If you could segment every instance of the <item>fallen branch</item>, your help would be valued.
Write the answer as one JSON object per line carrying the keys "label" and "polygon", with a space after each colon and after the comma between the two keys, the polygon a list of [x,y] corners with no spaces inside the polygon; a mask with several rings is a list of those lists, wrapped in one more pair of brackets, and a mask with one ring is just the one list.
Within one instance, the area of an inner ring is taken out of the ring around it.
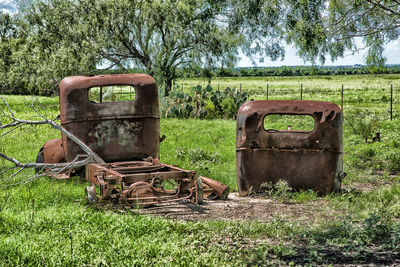
{"label": "fallen branch", "polygon": [[103,159],[89,147],[78,138],[67,130],[52,120],[46,118],[38,111],[33,107],[35,111],[43,120],[38,121],[28,120],[24,120],[16,118],[9,105],[4,98],[0,96],[3,102],[7,107],[11,115],[6,114],[3,109],[1,110],[3,114],[11,120],[11,122],[4,125],[0,123],[0,130],[12,127],[19,127],[25,125],[45,125],[45,124],[49,125],[53,128],[63,133],[64,134],[78,145],[79,145],[84,152],[93,158],[94,162],[100,164],[105,163]]}
{"label": "fallen branch", "polygon": [[[33,176],[27,178],[19,182],[1,186],[4,188],[27,183],[38,178],[46,176],[55,176],[66,171],[79,168],[85,166],[90,163],[94,162],[92,158],[88,157],[85,155],[78,155],[73,161],[66,163],[58,163],[54,164],[44,163],[21,163],[17,160],[8,156],[6,156],[2,153],[0,153],[0,157],[5,158],[10,161],[15,163],[16,167],[10,168],[2,172],[3,173],[12,169],[16,169],[18,170],[8,177],[7,180],[10,180],[14,178],[20,173],[26,169],[33,168],[39,168],[45,171],[41,174],[40,171]],[[83,159],[79,159],[83,157]]]}
{"label": "fallen branch", "polygon": [[0,152],[0,158],[12,163],[15,166],[3,168],[0,172],[0,178],[6,173],[12,171],[13,173],[3,180],[3,182],[13,180],[18,175],[25,170],[33,168],[40,171],[33,176],[30,176],[26,179],[15,183],[2,186],[3,188],[26,183],[38,178],[45,176],[51,176],[59,174],[72,169],[76,169],[84,166],[90,163],[96,163],[100,164],[105,163],[103,159],[89,147],[78,138],[53,120],[47,118],[40,113],[35,106],[32,105],[32,109],[36,112],[38,116],[42,120],[30,120],[20,119],[16,117],[10,106],[4,98],[1,95],[0,98],[7,108],[7,109],[0,108],[0,116],[7,119],[8,123],[0,121],[0,130],[8,129],[5,133],[0,134],[0,138],[12,132],[18,128],[27,125],[31,126],[38,125],[48,125],[64,134],[71,140],[77,144],[86,154],[84,155],[78,155],[73,161],[66,163],[22,163],[17,159],[5,154],[5,153]]}

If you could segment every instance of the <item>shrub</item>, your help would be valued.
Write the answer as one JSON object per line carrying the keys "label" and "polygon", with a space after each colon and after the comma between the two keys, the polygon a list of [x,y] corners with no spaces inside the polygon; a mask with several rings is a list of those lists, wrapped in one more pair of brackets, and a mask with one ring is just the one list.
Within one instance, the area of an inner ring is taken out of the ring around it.
{"label": "shrub", "polygon": [[214,92],[209,84],[204,88],[200,85],[198,85],[193,87],[190,94],[178,91],[179,88],[173,88],[168,96],[164,97],[161,97],[161,117],[167,117],[186,118],[190,117],[205,118],[209,119],[218,118],[236,118],[237,111],[243,103],[247,101],[247,92],[239,92],[238,90],[229,88],[229,87],[222,91],[218,90]]}
{"label": "shrub", "polygon": [[370,113],[368,113],[357,108],[354,112],[346,114],[345,120],[346,120],[353,131],[353,133],[359,135],[364,138],[366,142],[374,136],[380,129],[380,122],[379,118],[376,114]]}
{"label": "shrub", "polygon": [[396,154],[397,150],[396,152],[393,152],[387,155],[388,165],[388,169],[391,173],[395,174],[399,172],[400,172],[400,156],[397,152]]}

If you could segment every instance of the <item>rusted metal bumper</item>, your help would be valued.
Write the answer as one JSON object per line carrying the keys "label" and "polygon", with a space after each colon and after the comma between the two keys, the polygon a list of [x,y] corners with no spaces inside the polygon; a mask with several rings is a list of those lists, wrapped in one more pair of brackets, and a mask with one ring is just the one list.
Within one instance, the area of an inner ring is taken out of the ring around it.
{"label": "rusted metal bumper", "polygon": [[201,176],[200,178],[204,188],[203,191],[204,197],[210,199],[217,199],[226,200],[228,197],[230,190],[230,188],[226,185],[210,178]]}
{"label": "rusted metal bumper", "polygon": [[[236,158],[238,190],[241,196],[264,191],[269,185],[278,183],[285,180],[292,189],[312,189],[320,193],[324,194],[339,190],[341,185],[341,180],[344,176],[342,160],[343,151],[342,124],[342,113],[339,107],[333,103],[314,101],[253,101],[243,104],[238,112],[237,123]],[[264,125],[264,118],[271,114],[309,115],[314,119],[314,128],[311,132],[297,131],[292,131],[290,127],[286,130],[265,130]]]}
{"label": "rusted metal bumper", "polygon": [[[221,191],[221,186],[214,180],[207,178],[207,183],[203,183],[201,178],[196,176],[196,172],[189,170],[184,170],[177,167],[161,163],[156,159],[151,159],[144,161],[136,161],[118,162],[102,164],[89,164],[86,168],[86,179],[93,184],[87,189],[89,202],[93,203],[99,201],[111,201],[132,206],[146,206],[177,201],[186,199],[197,204],[202,204],[204,198],[214,194],[224,196],[222,193],[230,190],[225,188]],[[207,184],[213,181],[216,182],[217,191]]]}

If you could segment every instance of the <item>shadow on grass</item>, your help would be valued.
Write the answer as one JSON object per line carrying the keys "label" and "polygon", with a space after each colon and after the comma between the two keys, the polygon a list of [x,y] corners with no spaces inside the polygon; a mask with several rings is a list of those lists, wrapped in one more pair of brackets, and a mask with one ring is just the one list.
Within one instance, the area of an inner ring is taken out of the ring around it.
{"label": "shadow on grass", "polygon": [[400,264],[400,253],[393,250],[386,250],[380,247],[374,247],[375,244],[369,244],[372,246],[366,247],[360,247],[354,248],[350,246],[346,247],[337,247],[321,246],[317,247],[313,246],[301,245],[296,246],[293,250],[296,255],[288,255],[280,257],[281,260],[287,264],[303,265],[312,263],[317,264],[334,264],[343,265],[352,264],[383,265],[396,265]]}
{"label": "shadow on grass", "polygon": [[[285,245],[284,247],[269,247],[268,252],[271,258],[275,258],[287,265],[326,264],[342,265],[353,264],[357,265],[361,264],[372,265],[389,265],[396,266],[400,265],[400,222],[394,220],[388,215],[384,213],[382,214],[372,214],[367,218],[360,222],[348,220],[336,223],[328,223],[323,227],[311,230],[305,230],[301,234],[301,238],[297,237],[292,244]],[[259,256],[256,261],[258,265],[262,260]]]}

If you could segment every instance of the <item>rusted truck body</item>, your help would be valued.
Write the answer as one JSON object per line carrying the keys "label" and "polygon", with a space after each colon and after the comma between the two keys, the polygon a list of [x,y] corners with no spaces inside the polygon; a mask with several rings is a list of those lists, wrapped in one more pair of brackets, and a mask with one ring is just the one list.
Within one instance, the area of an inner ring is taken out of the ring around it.
{"label": "rusted truck body", "polygon": [[[217,195],[228,190],[226,186],[222,185],[214,189],[209,187],[207,181],[213,179],[197,177],[196,172],[181,169],[177,167],[161,163],[159,159],[160,151],[160,125],[158,91],[155,81],[151,76],[143,74],[121,74],[119,75],[77,76],[64,78],[60,84],[60,122],[62,127],[71,133],[90,148],[107,163],[101,164],[88,164],[84,170],[76,170],[90,182],[91,186],[87,188],[89,200],[97,199],[108,200],[134,205],[147,205],[187,199],[200,204],[204,196]],[[71,162],[84,153],[79,145],[62,133],[61,139],[55,139],[47,141],[40,151],[38,158],[47,163]],[[129,100],[104,102],[105,96],[104,89],[115,86],[130,86],[130,96],[134,90],[134,98]],[[90,100],[89,94],[96,88],[96,101]],[[68,177],[70,173],[59,173],[59,177],[64,178]]]}
{"label": "rusted truck body", "polygon": [[[160,146],[160,123],[158,97],[158,91],[154,79],[150,76],[143,74],[126,74],[122,75],[105,75],[89,77],[81,76],[63,78],[60,84],[60,125],[73,134],[86,144],[106,162],[137,160],[149,157],[158,158]],[[88,95],[91,88],[112,86],[117,85],[132,86],[135,90],[135,99],[128,101],[107,102],[97,103],[90,101]],[[84,154],[79,146],[73,141],[62,135],[64,153],[68,162],[73,160],[79,154]]]}
{"label": "rusted truck body", "polygon": [[[342,113],[339,107],[335,104],[327,102],[313,101],[279,100],[265,100],[260,101],[251,101],[244,104],[239,109],[237,119],[236,162],[238,187],[240,195],[247,195],[252,193],[261,192],[280,181],[286,181],[291,188],[299,190],[312,189],[322,194],[326,194],[340,189],[343,172],[342,156],[343,154]],[[309,131],[301,131],[294,129],[289,125],[286,129],[280,130],[264,128],[264,120],[268,115],[276,115],[310,116],[314,121],[314,127]]]}

